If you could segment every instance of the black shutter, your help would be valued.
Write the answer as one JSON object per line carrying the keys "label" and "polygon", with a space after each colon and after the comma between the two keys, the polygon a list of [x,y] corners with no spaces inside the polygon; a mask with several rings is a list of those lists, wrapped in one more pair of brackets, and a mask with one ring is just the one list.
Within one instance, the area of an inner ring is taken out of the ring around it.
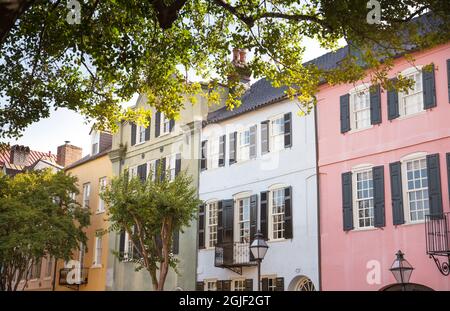
{"label": "black shutter", "polygon": [[284,147],[287,148],[292,146],[292,119],[290,111],[289,113],[284,114]]}
{"label": "black shutter", "polygon": [[448,194],[450,199],[450,153],[448,153],[446,154],[447,170],[447,175],[448,189]]}
{"label": "black shutter", "polygon": [[443,214],[441,185],[440,172],[439,154],[433,154],[431,155],[427,155],[426,159],[427,165],[428,186],[429,200],[429,214],[439,216]]}
{"label": "black shutter", "polygon": [[136,139],[137,127],[135,123],[131,123],[131,146],[132,146],[136,144]]}
{"label": "black shutter", "polygon": [[[447,74],[448,90],[448,101],[450,104],[450,59],[447,59]],[[450,194],[450,191],[449,192]]]}
{"label": "black shutter", "polygon": [[198,244],[199,249],[204,249],[205,247],[205,227],[206,223],[205,210],[205,205],[203,204],[199,206],[198,219]]}
{"label": "black shutter", "polygon": [[253,291],[253,279],[246,279],[245,282],[245,291]]}
{"label": "black shutter", "polygon": [[[253,194],[250,198],[250,244],[252,243],[257,232],[258,213],[257,208],[258,210],[258,196]],[[250,252],[250,260],[254,260],[254,258],[252,252]]]}
{"label": "black shutter", "polygon": [[174,119],[170,119],[169,122],[169,131],[172,132],[174,128],[175,124],[175,120]]}
{"label": "black shutter", "polygon": [[342,174],[342,193],[343,215],[343,230],[346,231],[354,229],[353,218],[353,209],[352,202],[353,204],[352,189],[352,172],[347,172]]}
{"label": "black shutter", "polygon": [[374,227],[385,227],[385,202],[384,179],[384,166],[376,166],[378,167],[373,167],[372,172],[373,181],[374,215]]}
{"label": "black shutter", "polygon": [[222,290],[225,291],[231,291],[231,280],[223,280],[222,283]]}
{"label": "black shutter", "polygon": [[223,135],[219,137],[219,153],[218,166],[221,167],[225,166],[225,157],[226,139],[226,135]]}
{"label": "black shutter", "polygon": [[261,123],[261,154],[265,154],[269,152],[269,121],[267,120],[262,122]]}
{"label": "black shutter", "polygon": [[370,88],[370,109],[371,117],[370,115],[371,120],[371,124],[377,124],[381,123],[382,119],[381,108],[381,90],[380,85],[373,86],[373,88]]}
{"label": "black shutter", "polygon": [[153,175],[154,173],[154,181],[156,181],[160,180],[160,176],[161,172],[160,163],[161,162],[160,159],[156,159],[155,161],[155,165],[153,169],[154,170]]}
{"label": "black shutter", "polygon": [[250,140],[249,153],[249,157],[252,158],[256,158],[257,152],[257,138],[256,140],[257,126],[255,125],[250,127]]}
{"label": "black shutter", "polygon": [[200,281],[196,282],[196,291],[204,291],[204,285],[203,281]]}
{"label": "black shutter", "polygon": [[207,140],[203,140],[201,144],[201,161],[200,166],[201,170],[206,170],[207,168]]}
{"label": "black shutter", "polygon": [[277,277],[276,280],[276,286],[275,291],[284,291],[284,278],[282,277]]}
{"label": "black shutter", "polygon": [[431,64],[431,70],[422,70],[422,81],[423,91],[424,109],[428,109],[436,106],[436,100],[435,79],[434,64]]}
{"label": "black shutter", "polygon": [[120,233],[119,238],[119,256],[122,257],[124,256],[125,248],[125,231],[122,230]]}
{"label": "black shutter", "polygon": [[218,203],[217,220],[218,221],[217,226],[217,244],[221,246],[222,246],[223,242],[223,210],[222,205],[223,207],[223,201],[219,201]]}
{"label": "black shutter", "polygon": [[340,115],[341,129],[341,133],[349,132],[351,128],[350,123],[350,111],[349,94],[345,94],[345,95],[340,96]]}
{"label": "black shutter", "polygon": [[147,173],[147,164],[142,164],[137,167],[137,174],[139,178],[142,182],[144,182],[146,181]]}
{"label": "black shutter", "polygon": [[395,87],[397,79],[395,78],[390,80],[392,84],[392,88],[391,86],[387,91],[387,95],[388,115],[388,120],[392,120],[399,117],[399,110],[398,93]]}
{"label": "black shutter", "polygon": [[180,234],[179,230],[175,230],[173,233],[172,242],[172,253],[174,254],[178,254],[179,252],[179,234]]}
{"label": "black shutter", "polygon": [[151,118],[149,118],[149,124],[147,128],[145,130],[145,141],[146,141],[150,140],[150,136],[151,122]]}
{"label": "black shutter", "polygon": [[222,280],[218,280],[216,283],[216,290],[219,291],[223,291],[223,282]]}
{"label": "black shutter", "polygon": [[390,163],[390,172],[391,194],[392,201],[393,219],[393,225],[399,225],[404,223],[403,196],[402,185],[401,162]]}
{"label": "black shutter", "polygon": [[264,291],[269,291],[269,285],[268,278],[262,278],[261,281],[261,290]]}
{"label": "black shutter", "polygon": [[162,158],[160,162],[160,167],[161,165],[160,172],[160,181],[163,181],[165,179],[166,171],[166,158]]}
{"label": "black shutter", "polygon": [[268,196],[269,192],[265,191],[260,193],[260,229],[263,236],[267,241],[269,239],[268,234]]}
{"label": "black shutter", "polygon": [[161,119],[161,112],[157,111],[156,110],[155,117],[155,137],[159,137],[160,135],[160,131],[161,125],[160,127]]}
{"label": "black shutter", "polygon": [[229,134],[229,163],[230,165],[236,163],[236,158],[237,140],[237,132],[234,132]]}
{"label": "black shutter", "polygon": [[230,199],[228,200],[223,200],[222,203],[222,214],[223,236],[223,242],[226,243],[232,243],[234,239],[233,238],[234,216],[234,200]]}
{"label": "black shutter", "polygon": [[284,237],[285,239],[289,239],[293,238],[293,232],[292,227],[293,229],[292,220],[292,187],[288,187],[284,189],[284,201],[285,205],[284,220]]}
{"label": "black shutter", "polygon": [[175,165],[175,176],[176,176],[180,173],[181,169],[181,153],[177,153],[179,154],[176,154]]}

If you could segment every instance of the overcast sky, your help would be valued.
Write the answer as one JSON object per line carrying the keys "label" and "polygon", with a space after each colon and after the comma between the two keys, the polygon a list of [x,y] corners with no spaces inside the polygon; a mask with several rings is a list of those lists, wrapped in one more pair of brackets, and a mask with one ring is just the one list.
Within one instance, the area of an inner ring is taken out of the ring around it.
{"label": "overcast sky", "polygon": [[[17,140],[7,140],[11,145],[18,144],[29,146],[33,150],[46,152],[50,151],[56,154],[57,146],[64,144],[64,141],[69,141],[74,145],[79,146],[83,148],[83,155],[89,154],[90,146],[90,136],[89,138],[90,125],[85,122],[83,116],[67,109],[58,109],[57,111],[53,111],[49,117],[31,125],[25,130],[22,137]],[[316,41],[310,40],[305,41],[306,48],[304,62],[317,57],[327,52],[326,50],[322,49]],[[137,99],[136,95],[125,105],[131,105],[135,103]]]}

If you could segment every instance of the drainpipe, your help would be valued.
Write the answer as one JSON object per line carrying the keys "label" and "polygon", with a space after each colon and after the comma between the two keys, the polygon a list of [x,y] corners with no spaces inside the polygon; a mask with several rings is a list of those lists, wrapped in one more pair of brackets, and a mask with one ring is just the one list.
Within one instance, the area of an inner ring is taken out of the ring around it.
{"label": "drainpipe", "polygon": [[320,212],[320,184],[319,179],[320,181],[319,174],[319,151],[318,134],[318,130],[317,107],[317,103],[314,107],[314,117],[315,139],[315,147],[316,155],[315,153],[316,161],[316,178],[317,186],[316,190],[317,196],[317,221],[318,243],[318,272],[319,286],[319,290],[322,291],[322,282],[321,259],[321,247]]}
{"label": "drainpipe", "polygon": [[54,268],[53,274],[52,287],[52,291],[55,291],[56,276],[57,270],[57,260],[55,257]]}

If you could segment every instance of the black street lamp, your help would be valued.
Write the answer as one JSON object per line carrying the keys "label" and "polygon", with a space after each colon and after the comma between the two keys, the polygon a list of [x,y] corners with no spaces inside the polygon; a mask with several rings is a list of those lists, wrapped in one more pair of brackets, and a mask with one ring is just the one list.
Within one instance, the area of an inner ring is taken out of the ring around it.
{"label": "black street lamp", "polygon": [[260,287],[261,281],[261,262],[264,258],[268,248],[269,247],[264,239],[262,233],[258,230],[253,241],[250,246],[250,249],[253,256],[257,262],[258,266],[258,291],[262,290],[261,289]]}
{"label": "black street lamp", "polygon": [[404,258],[404,253],[402,253],[400,249],[396,254],[396,258],[393,263],[390,269],[389,269],[392,273],[396,279],[397,283],[401,284],[404,291],[406,290],[406,284],[409,283],[410,278],[412,273],[414,269],[409,262],[405,259]]}

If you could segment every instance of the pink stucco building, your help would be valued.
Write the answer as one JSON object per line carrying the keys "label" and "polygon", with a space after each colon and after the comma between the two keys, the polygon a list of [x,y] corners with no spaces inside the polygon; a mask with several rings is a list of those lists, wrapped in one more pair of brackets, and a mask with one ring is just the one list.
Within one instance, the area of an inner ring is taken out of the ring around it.
{"label": "pink stucco building", "polygon": [[[368,90],[369,79],[360,85],[322,85],[318,94],[318,150],[319,158],[321,276],[322,290],[377,290],[396,282],[389,269],[394,261],[396,252],[400,249],[414,268],[410,282],[422,284],[435,290],[450,290],[450,277],[440,273],[434,261],[427,254],[425,220],[427,214],[444,214],[449,212],[450,128],[450,42],[428,50],[414,53],[414,65],[399,57],[389,76],[393,78],[400,73],[415,79],[414,90],[406,94],[380,89]],[[432,71],[422,70],[422,66],[434,64]],[[450,248],[450,236],[441,248]],[[447,257],[438,257],[442,261],[447,261]]]}

